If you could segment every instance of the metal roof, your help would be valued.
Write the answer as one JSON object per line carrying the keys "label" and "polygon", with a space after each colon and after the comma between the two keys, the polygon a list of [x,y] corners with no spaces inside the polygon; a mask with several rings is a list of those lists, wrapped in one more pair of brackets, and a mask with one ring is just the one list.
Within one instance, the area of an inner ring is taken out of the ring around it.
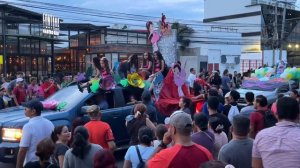
{"label": "metal roof", "polygon": [[97,26],[92,24],[86,23],[61,23],[60,25],[60,29],[63,30],[69,30],[74,31],[85,30],[89,31],[87,30],[98,30],[109,27],[110,26]]}

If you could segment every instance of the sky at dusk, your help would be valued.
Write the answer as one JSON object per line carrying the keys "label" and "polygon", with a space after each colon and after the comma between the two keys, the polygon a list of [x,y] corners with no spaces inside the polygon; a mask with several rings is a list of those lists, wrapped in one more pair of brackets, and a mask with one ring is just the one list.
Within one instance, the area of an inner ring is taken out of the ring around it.
{"label": "sky at dusk", "polygon": [[[86,10],[91,9],[106,11],[126,13],[138,15],[157,17],[149,19],[144,17],[141,18],[133,17],[133,20],[124,20],[128,17],[125,15],[119,15],[113,18],[109,18],[104,16],[100,16],[96,10],[96,15],[76,14],[68,12],[68,8],[63,11],[47,10],[47,7],[42,8],[42,9],[19,5],[20,6],[40,13],[44,13],[42,12],[53,14],[61,18],[66,22],[73,22],[90,23],[98,25],[108,25],[119,24],[121,25],[128,24],[128,27],[144,27],[145,23],[149,20],[158,21],[161,16],[161,13],[164,13],[169,21],[173,22],[172,18],[179,19],[198,21],[202,21],[204,13],[204,0],[50,0],[36,0],[34,1],[49,3],[71,6],[86,8]],[[4,0],[1,2],[5,1],[17,4],[23,3],[30,4],[23,1],[27,0]],[[300,0],[298,0],[296,4],[298,9],[300,9]],[[118,18],[121,16],[123,18]],[[82,13],[86,13],[85,11]]]}

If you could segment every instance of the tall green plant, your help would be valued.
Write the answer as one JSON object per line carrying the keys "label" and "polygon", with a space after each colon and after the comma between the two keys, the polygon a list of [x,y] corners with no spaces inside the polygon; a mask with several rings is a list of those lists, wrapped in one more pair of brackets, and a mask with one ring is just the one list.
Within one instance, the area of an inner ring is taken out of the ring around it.
{"label": "tall green plant", "polygon": [[194,32],[193,28],[186,26],[188,25],[181,24],[177,22],[176,22],[172,24],[172,29],[176,29],[177,31],[177,41],[180,45],[180,50],[183,51],[190,45],[190,40],[185,38],[185,37],[190,35]]}

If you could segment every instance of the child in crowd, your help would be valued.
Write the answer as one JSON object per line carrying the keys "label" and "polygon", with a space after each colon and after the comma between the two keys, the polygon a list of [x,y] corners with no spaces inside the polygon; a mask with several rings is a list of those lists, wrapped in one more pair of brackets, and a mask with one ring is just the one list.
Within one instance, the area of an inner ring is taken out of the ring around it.
{"label": "child in crowd", "polygon": [[160,145],[163,139],[164,135],[168,130],[166,126],[162,124],[160,124],[156,126],[156,128],[155,135],[157,140],[154,140],[153,145],[155,149],[156,147],[157,149],[158,145]]}

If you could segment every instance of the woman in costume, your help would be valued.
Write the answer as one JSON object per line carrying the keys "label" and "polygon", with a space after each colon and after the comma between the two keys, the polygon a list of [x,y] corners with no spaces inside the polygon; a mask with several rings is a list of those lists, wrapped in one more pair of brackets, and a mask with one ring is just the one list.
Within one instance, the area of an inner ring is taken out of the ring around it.
{"label": "woman in costume", "polygon": [[154,57],[153,70],[152,74],[149,78],[148,81],[151,82],[151,85],[149,89],[150,91],[154,90],[156,96],[154,97],[158,98],[158,93],[159,93],[161,88],[163,84],[163,79],[167,76],[168,70],[167,65],[166,67],[165,61],[162,55],[159,51],[155,51],[157,52],[154,52]]}
{"label": "woman in costume", "polygon": [[153,70],[153,58],[151,54],[152,53],[146,52],[145,52],[143,56],[144,56],[143,59],[143,63],[140,69],[141,71],[141,75],[145,78],[143,79],[148,79],[151,74],[152,74]]}
{"label": "woman in costume", "polygon": [[154,63],[153,74],[156,74],[160,72],[162,73],[164,77],[166,76],[168,72],[166,64],[164,59],[162,55],[159,51],[155,51],[157,52],[154,52]]}
{"label": "woman in costume", "polygon": [[[98,57],[94,57],[93,60],[93,64],[95,71],[96,69],[96,74],[93,79],[98,80],[100,78],[101,74],[100,72],[101,72],[100,58]],[[82,84],[81,82],[85,82],[83,81],[79,81],[78,84],[78,89],[82,92],[84,91],[82,90],[86,87],[87,87],[89,92],[90,92],[90,87],[92,83],[92,80],[88,81],[87,82]]]}
{"label": "woman in costume", "polygon": [[157,100],[156,104],[160,112],[161,112],[165,115],[169,116],[171,111],[172,112],[178,109],[178,105],[180,98],[184,96],[188,97],[192,97],[189,93],[187,85],[185,85],[186,75],[184,71],[180,66],[180,64],[176,63],[175,63],[169,71],[167,75],[164,79],[162,88],[160,90],[159,97],[155,100]]}
{"label": "woman in costume", "polygon": [[102,57],[100,61],[101,68],[100,72],[101,80],[100,84],[101,82],[100,88],[104,90],[109,90],[115,87],[114,79],[112,75],[112,72],[109,66],[108,60],[104,57]]}
{"label": "woman in costume", "polygon": [[121,78],[122,79],[127,78],[127,75],[130,74],[136,73],[138,70],[138,56],[135,54],[129,57],[127,61],[121,63],[119,66],[118,72]]}
{"label": "woman in costume", "polygon": [[160,39],[161,35],[159,34],[155,31],[154,30],[153,26],[153,22],[149,21],[146,24],[147,30],[149,34],[148,39],[148,41],[149,39],[151,43],[153,48],[153,51],[158,51],[158,42]]}

